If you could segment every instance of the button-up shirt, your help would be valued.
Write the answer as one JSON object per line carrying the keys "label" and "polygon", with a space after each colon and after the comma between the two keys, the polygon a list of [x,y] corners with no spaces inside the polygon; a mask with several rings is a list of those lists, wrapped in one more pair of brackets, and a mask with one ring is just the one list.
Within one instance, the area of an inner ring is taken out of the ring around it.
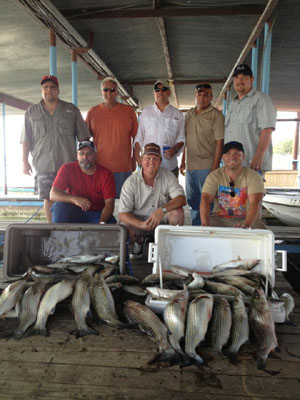
{"label": "button-up shirt", "polygon": [[88,139],[91,135],[86,125],[78,108],[71,103],[59,100],[54,114],[50,115],[47,110],[43,107],[43,100],[40,102],[29,107],[25,114],[25,122],[21,137],[21,143],[26,142],[30,144],[30,150],[32,154],[32,162],[37,174],[50,173],[56,173],[63,164],[76,160],[76,146],[75,139],[81,140]]}
{"label": "button-up shirt", "polygon": [[182,150],[174,156],[173,156],[171,160],[167,160],[164,156],[163,151],[164,146],[174,147],[178,143],[185,142],[184,119],[182,112],[168,103],[163,112],[161,112],[155,102],[153,105],[145,107],[140,117],[137,135],[135,139],[135,143],[138,142],[141,148],[149,143],[156,143],[161,147],[162,161],[161,166],[170,170],[174,169],[178,166],[177,159]]}
{"label": "button-up shirt", "polygon": [[[276,110],[269,96],[258,91],[253,88],[240,100],[236,96],[230,105],[229,110],[225,119],[225,143],[232,141],[237,141],[243,144],[245,152],[245,159],[242,165],[249,167],[252,159],[256,152],[258,145],[261,131],[267,128],[271,128],[275,129],[276,119]],[[271,144],[265,153],[262,168],[264,171],[272,169],[272,146]]]}

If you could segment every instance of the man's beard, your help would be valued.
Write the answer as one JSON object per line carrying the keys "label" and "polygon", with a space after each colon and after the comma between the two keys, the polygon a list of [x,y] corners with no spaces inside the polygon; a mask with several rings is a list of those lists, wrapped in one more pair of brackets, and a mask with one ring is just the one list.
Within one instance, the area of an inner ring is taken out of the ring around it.
{"label": "man's beard", "polygon": [[88,170],[92,167],[92,163],[91,163],[88,161],[81,161],[80,163],[80,167],[84,169]]}

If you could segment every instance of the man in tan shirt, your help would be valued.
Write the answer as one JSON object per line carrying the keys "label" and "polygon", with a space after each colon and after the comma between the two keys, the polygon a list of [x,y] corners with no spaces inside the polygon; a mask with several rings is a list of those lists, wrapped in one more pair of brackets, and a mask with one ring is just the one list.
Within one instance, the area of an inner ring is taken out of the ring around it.
{"label": "man in tan shirt", "polygon": [[[223,159],[225,166],[217,169],[209,174],[205,182],[202,193],[202,198],[200,206],[201,221],[203,226],[215,226],[245,228],[260,228],[264,230],[265,226],[260,219],[261,202],[264,194],[264,188],[263,179],[261,175],[252,169],[242,166],[245,156],[243,145],[237,141],[232,141],[225,144],[223,152]],[[210,217],[210,207],[215,199],[215,206]]]}
{"label": "man in tan shirt", "polygon": [[199,207],[201,199],[201,192],[207,175],[212,171],[218,168],[222,153],[224,133],[224,118],[221,112],[211,105],[211,103],[213,97],[211,85],[203,83],[196,86],[195,91],[195,98],[196,106],[186,113],[185,124],[185,133],[186,137],[185,152],[182,158],[180,169],[181,173],[186,169],[186,191],[187,201],[189,205],[193,225],[201,225]]}

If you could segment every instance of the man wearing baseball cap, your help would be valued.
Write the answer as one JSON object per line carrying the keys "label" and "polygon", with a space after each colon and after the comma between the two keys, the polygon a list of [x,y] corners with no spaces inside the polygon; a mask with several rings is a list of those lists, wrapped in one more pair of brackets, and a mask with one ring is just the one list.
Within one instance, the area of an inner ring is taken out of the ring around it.
{"label": "man wearing baseball cap", "polygon": [[245,157],[243,165],[251,168],[257,171],[266,171],[272,169],[272,150],[271,135],[275,128],[276,120],[276,110],[269,96],[253,88],[252,86],[254,79],[251,68],[246,64],[241,64],[236,67],[233,74],[233,83],[237,94],[231,103],[225,119],[225,142],[238,141],[242,143],[245,151]]}
{"label": "man wearing baseball cap", "polygon": [[117,223],[113,215],[115,198],[116,194],[114,180],[112,172],[104,167],[96,164],[97,155],[95,144],[91,141],[83,141],[78,143],[77,150],[77,161],[65,164],[60,168],[54,181],[52,187],[50,194],[50,198],[54,203],[51,209],[53,223],[92,223],[96,224],[103,223]]}
{"label": "man wearing baseball cap", "polygon": [[169,103],[171,92],[169,83],[163,79],[158,79],[154,84],[154,95],[155,103],[144,108],[140,116],[137,134],[134,141],[135,147],[135,158],[138,164],[141,164],[141,148],[148,143],[153,142],[159,145],[162,153],[162,161],[161,166],[170,170],[178,177],[179,170],[177,158],[181,153],[185,141],[183,113]]}
{"label": "man wearing baseball cap", "polygon": [[[263,179],[261,175],[252,169],[241,166],[245,158],[244,148],[241,142],[232,141],[225,144],[222,157],[224,162],[224,167],[219,168],[209,174],[204,184],[200,206],[201,221],[203,226],[233,227],[242,228],[258,228],[263,229],[266,227],[260,219],[261,202],[264,194],[264,188]],[[214,201],[214,207],[212,215],[210,215],[210,207]]]}
{"label": "man wearing baseball cap", "polygon": [[35,189],[39,195],[39,199],[44,200],[44,209],[48,222],[52,223],[51,214],[51,207],[52,203],[49,198],[50,189],[53,181],[59,168],[65,163],[76,160],[76,139],[81,140],[87,139],[91,136],[78,108],[71,103],[59,99],[59,83],[57,77],[53,75],[44,75],[40,82],[41,86],[42,98],[40,102],[29,107],[25,114],[25,121],[21,137],[21,141],[23,149],[23,173],[27,175],[33,174],[33,170],[28,158],[31,152],[34,171]]}
{"label": "man wearing baseball cap", "polygon": [[180,169],[181,174],[186,169],[185,180],[187,201],[189,206],[192,221],[192,225],[201,225],[199,207],[202,189],[206,178],[209,173],[219,167],[223,147],[224,137],[224,118],[222,114],[219,110],[212,106],[211,102],[213,98],[212,88],[210,84],[206,83],[202,83],[195,86],[195,100],[196,106],[190,109],[185,116],[185,133],[186,137],[185,150],[182,157]]}
{"label": "man wearing baseball cap", "polygon": [[147,143],[142,150],[141,163],[142,167],[139,171],[128,178],[123,185],[120,198],[119,209],[119,220],[128,227],[130,240],[134,244],[130,258],[135,259],[142,258],[143,254],[143,246],[148,236],[153,237],[154,230],[159,224],[163,223],[173,225],[184,225],[184,214],[183,207],[186,203],[183,189],[174,174],[170,171],[161,167],[162,160],[160,146],[155,143]]}

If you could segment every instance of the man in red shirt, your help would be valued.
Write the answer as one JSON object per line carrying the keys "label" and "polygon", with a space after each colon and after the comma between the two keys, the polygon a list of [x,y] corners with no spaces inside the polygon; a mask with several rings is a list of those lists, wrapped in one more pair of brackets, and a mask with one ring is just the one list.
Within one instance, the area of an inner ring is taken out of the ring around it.
{"label": "man in red shirt", "polygon": [[114,180],[112,172],[104,167],[96,164],[96,148],[93,142],[89,141],[78,142],[77,151],[77,161],[65,164],[60,168],[54,181],[52,187],[50,194],[50,199],[55,202],[51,209],[53,223],[117,223],[113,216],[115,196],[116,194]]}
{"label": "man in red shirt", "polygon": [[106,77],[101,84],[101,92],[104,102],[93,107],[87,112],[86,123],[93,137],[94,142],[97,148],[97,163],[107,168],[113,172],[116,188],[116,198],[119,198],[122,186],[124,182],[131,174],[135,167],[135,161],[133,157],[133,140],[136,135],[138,123],[136,115],[133,109],[128,105],[117,102],[118,90],[117,81],[111,77]]}

